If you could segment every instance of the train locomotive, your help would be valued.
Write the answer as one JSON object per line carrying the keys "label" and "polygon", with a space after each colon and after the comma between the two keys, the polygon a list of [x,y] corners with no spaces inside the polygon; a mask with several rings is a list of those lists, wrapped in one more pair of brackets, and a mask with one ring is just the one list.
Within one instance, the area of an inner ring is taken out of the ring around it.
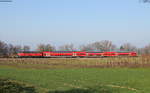
{"label": "train locomotive", "polygon": [[38,57],[36,58],[40,57],[47,58],[58,57],[73,58],[78,58],[78,57],[82,58],[86,57],[84,58],[88,57],[86,58],[91,57],[91,58],[94,57],[92,58],[97,57],[122,57],[126,56],[131,57],[136,57],[137,55],[137,53],[133,51],[129,52],[120,52],[122,51],[118,52],[112,52],[114,51],[110,52],[111,51],[107,52],[105,52],[95,51],[97,52],[93,51],[46,51],[42,52],[32,51],[23,51],[25,52],[21,52],[17,53],[17,57]]}

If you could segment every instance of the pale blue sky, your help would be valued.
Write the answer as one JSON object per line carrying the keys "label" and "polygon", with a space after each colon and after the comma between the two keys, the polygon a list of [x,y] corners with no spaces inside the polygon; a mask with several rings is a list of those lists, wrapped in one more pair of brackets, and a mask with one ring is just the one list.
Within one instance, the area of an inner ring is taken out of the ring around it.
{"label": "pale blue sky", "polygon": [[13,2],[0,2],[0,40],[10,43],[18,45],[29,45],[34,47],[40,43],[50,43],[57,46],[68,43],[73,43],[76,45],[84,44],[96,41],[105,40],[112,40],[115,44],[119,45],[128,42],[132,43],[140,47],[150,43],[150,4],[144,4],[139,2],[139,0],[13,0]]}

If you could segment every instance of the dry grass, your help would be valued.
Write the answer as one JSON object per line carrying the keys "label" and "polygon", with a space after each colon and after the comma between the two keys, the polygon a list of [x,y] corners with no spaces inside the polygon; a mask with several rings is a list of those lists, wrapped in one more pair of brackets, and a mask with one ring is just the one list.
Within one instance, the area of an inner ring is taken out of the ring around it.
{"label": "dry grass", "polygon": [[29,68],[98,68],[117,67],[150,67],[150,56],[141,56],[139,57],[118,57],[102,58],[0,58],[0,65],[9,65],[22,68],[22,67]]}

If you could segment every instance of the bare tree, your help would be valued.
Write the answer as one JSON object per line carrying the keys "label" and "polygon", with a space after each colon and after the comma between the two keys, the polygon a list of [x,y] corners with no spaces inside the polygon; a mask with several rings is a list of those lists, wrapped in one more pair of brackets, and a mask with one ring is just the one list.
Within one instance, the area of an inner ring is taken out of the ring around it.
{"label": "bare tree", "polygon": [[14,54],[18,54],[17,53],[22,51],[22,47],[20,45],[16,45],[15,47],[14,45],[13,51],[14,49]]}
{"label": "bare tree", "polygon": [[106,40],[101,40],[103,41],[95,42],[91,45],[93,46],[95,50],[102,51],[111,51],[115,49],[116,47],[117,46],[113,44],[112,41]]}
{"label": "bare tree", "polygon": [[122,48],[122,50],[127,51],[136,51],[137,50],[136,46],[133,45],[129,43],[126,43],[121,46]]}
{"label": "bare tree", "polygon": [[44,49],[45,45],[43,44],[39,44],[38,46],[37,44],[37,49],[35,50],[40,51],[44,51]]}
{"label": "bare tree", "polygon": [[46,45],[45,46],[45,51],[54,51],[55,49],[55,47],[49,44],[48,44]]}
{"label": "bare tree", "polygon": [[93,44],[89,44],[85,45],[82,45],[78,48],[82,51],[94,51],[94,49],[92,45]]}
{"label": "bare tree", "polygon": [[8,47],[8,56],[12,56],[15,52],[14,50],[14,46],[11,44],[9,44]]}
{"label": "bare tree", "polygon": [[8,45],[7,50],[7,54],[9,57],[13,57],[16,56],[17,53],[22,51],[22,47],[19,45],[13,46],[15,45],[9,44]]}
{"label": "bare tree", "polygon": [[7,54],[8,48],[7,44],[1,41],[0,42],[0,56],[6,56]]}
{"label": "bare tree", "polygon": [[25,47],[24,45],[22,50],[25,51],[30,51],[30,46],[25,45]]}
{"label": "bare tree", "polygon": [[59,50],[64,51],[72,51],[76,50],[73,44],[66,44],[61,46],[60,45]]}
{"label": "bare tree", "polygon": [[100,41],[92,43],[85,45],[80,46],[80,50],[83,51],[111,51],[115,49],[116,49],[116,45],[113,44],[112,41],[107,40],[104,40]]}
{"label": "bare tree", "polygon": [[147,54],[145,55],[150,54],[150,44],[147,45],[143,48],[141,50],[142,54]]}
{"label": "bare tree", "polygon": [[1,41],[0,42],[0,55],[1,57],[14,55],[21,51],[22,50],[21,46],[17,45],[19,46],[14,46],[11,44],[7,44]]}
{"label": "bare tree", "polygon": [[40,44],[37,46],[37,50],[40,51],[54,51],[55,49],[55,47],[49,44],[44,45],[46,44]]}

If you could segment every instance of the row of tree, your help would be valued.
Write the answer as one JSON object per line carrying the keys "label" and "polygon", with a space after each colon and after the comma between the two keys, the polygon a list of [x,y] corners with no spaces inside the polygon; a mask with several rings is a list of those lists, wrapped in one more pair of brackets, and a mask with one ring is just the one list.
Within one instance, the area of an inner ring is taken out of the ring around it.
{"label": "row of tree", "polygon": [[[139,53],[140,54],[150,54],[150,44],[145,46],[146,47],[141,48],[137,48],[137,47],[129,43],[126,43],[122,45],[119,47],[117,47],[114,43],[113,45],[112,41],[106,40],[101,40],[103,41],[99,41],[91,43],[85,45],[81,45],[77,48],[72,44],[67,44],[60,46],[56,49],[56,47],[50,44],[41,44],[37,45],[36,51],[135,51]],[[16,45],[8,44],[4,42],[0,41],[0,56],[12,56],[16,55],[16,53],[23,51],[30,51],[30,46],[24,45],[25,46]]]}
{"label": "row of tree", "polygon": [[13,56],[17,53],[21,51],[29,51],[30,50],[30,46],[26,46],[26,45],[22,47],[23,46],[17,45],[7,44],[7,43],[0,41],[0,57],[5,56]]}

